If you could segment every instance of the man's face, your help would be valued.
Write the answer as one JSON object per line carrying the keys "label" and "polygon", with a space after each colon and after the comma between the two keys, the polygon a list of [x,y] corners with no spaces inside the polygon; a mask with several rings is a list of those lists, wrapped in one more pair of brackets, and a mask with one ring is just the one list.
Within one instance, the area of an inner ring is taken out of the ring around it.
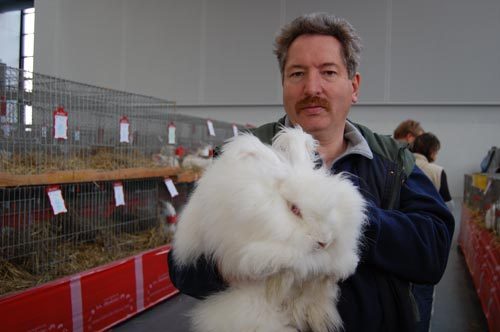
{"label": "man's face", "polygon": [[344,129],[345,121],[351,105],[357,101],[360,77],[357,73],[353,79],[349,79],[347,69],[342,58],[342,46],[335,37],[323,35],[301,35],[292,42],[289,49],[284,69],[283,82],[283,99],[285,110],[293,124],[298,124],[306,131],[314,136],[323,135]]}

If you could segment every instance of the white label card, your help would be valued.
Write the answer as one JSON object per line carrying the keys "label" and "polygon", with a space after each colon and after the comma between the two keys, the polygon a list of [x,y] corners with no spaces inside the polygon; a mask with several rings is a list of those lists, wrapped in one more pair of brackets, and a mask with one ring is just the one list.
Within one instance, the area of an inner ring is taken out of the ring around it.
{"label": "white label card", "polygon": [[129,143],[129,123],[120,122],[120,143],[125,142],[125,143]]}
{"label": "white label card", "polygon": [[215,133],[213,122],[211,120],[207,120],[207,124],[209,132],[209,135],[212,136],[216,136]]}
{"label": "white label card", "polygon": [[60,189],[56,189],[58,190],[52,190],[48,191],[49,200],[53,210],[54,215],[56,215],[60,213],[66,213],[67,211],[64,200],[62,196],[62,193]]}
{"label": "white label card", "polygon": [[165,179],[164,181],[167,188],[172,198],[178,196],[178,192],[172,180],[170,179]]}
{"label": "white label card", "polygon": [[68,125],[67,127],[68,121],[68,116],[64,115],[55,115],[54,136],[54,138],[59,139],[57,138],[63,139],[67,139],[67,133]]}
{"label": "white label card", "polygon": [[238,136],[238,130],[237,126],[233,124],[232,127],[233,131],[233,135],[234,137]]}
{"label": "white label card", "polygon": [[169,125],[168,128],[168,144],[175,144],[176,134],[176,127],[172,125]]}
{"label": "white label card", "polygon": [[203,157],[207,158],[210,157],[210,146],[205,146],[201,151],[200,155]]}
{"label": "white label card", "polygon": [[120,182],[119,184],[114,184],[115,203],[115,206],[120,206],[125,205],[124,193],[123,188],[123,186]]}
{"label": "white label card", "polygon": [[8,138],[10,137],[11,131],[12,129],[10,124],[4,124],[3,126],[2,124],[2,129],[4,136],[4,137]]}

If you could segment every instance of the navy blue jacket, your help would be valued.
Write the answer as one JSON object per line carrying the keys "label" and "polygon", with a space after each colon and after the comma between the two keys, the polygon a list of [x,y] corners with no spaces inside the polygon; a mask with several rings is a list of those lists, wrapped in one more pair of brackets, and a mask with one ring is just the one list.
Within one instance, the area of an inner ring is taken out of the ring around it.
{"label": "navy blue jacket", "polygon": [[[352,174],[352,179],[368,202],[368,211],[369,223],[365,230],[363,239],[361,260],[355,273],[340,284],[341,293],[338,306],[346,332],[389,331],[414,331],[414,318],[409,289],[409,283],[436,284],[443,275],[446,265],[454,228],[454,221],[453,217],[431,182],[419,168],[415,167],[408,177],[403,177],[398,201],[392,210],[383,209],[384,202],[390,194],[388,182],[394,178],[391,173],[395,168],[395,163],[373,152],[373,160],[358,154],[349,154],[336,161],[332,167],[334,173],[346,171]],[[174,285],[184,293],[198,298],[202,298],[227,287],[218,273],[214,265],[201,258],[195,267],[181,269],[174,264],[173,259],[169,255],[170,276]]]}

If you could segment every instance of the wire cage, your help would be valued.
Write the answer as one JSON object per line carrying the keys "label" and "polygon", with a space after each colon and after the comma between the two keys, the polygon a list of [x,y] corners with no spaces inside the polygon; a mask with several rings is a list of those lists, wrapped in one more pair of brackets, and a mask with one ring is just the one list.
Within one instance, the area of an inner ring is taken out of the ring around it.
{"label": "wire cage", "polygon": [[[196,151],[203,148],[208,145],[212,147],[221,146],[231,137],[235,136],[236,132],[240,132],[246,129],[244,126],[240,125],[216,120],[206,119],[174,113],[170,118],[172,122],[171,123],[175,125],[177,134],[177,144],[184,147],[187,153],[196,153]],[[214,131],[211,134],[209,127],[209,121]]]}
{"label": "wire cage", "polygon": [[28,186],[0,189],[0,198],[1,266],[6,264],[31,275],[50,275],[55,277],[75,273],[116,260],[129,255],[169,243],[173,234],[162,210],[162,202],[168,202],[180,210],[184,205],[194,184],[182,184],[177,187],[180,196],[171,198],[163,181],[157,178],[121,181],[125,205],[117,206],[115,199],[114,182],[109,181],[59,185],[67,209],[66,213],[54,214],[47,192],[47,186]]}
{"label": "wire cage", "polygon": [[0,64],[0,143],[1,171],[17,174],[39,174],[50,170],[83,169],[108,169],[153,166],[151,155],[160,151],[167,140],[167,131],[168,117],[175,107],[174,102],[132,93],[98,87],[21,70]]}
{"label": "wire cage", "polygon": [[[89,85],[9,67],[0,63],[0,172],[15,174],[40,174],[48,171],[90,169],[109,170],[123,168],[167,166],[179,166],[175,161],[175,149],[179,144],[188,152],[197,150],[207,145],[214,146],[223,144],[226,140],[234,135],[234,128],[242,130],[243,126],[212,120],[213,135],[209,132],[208,120],[191,116],[176,114],[175,102],[147,96]],[[175,124],[177,133],[173,141],[169,136],[169,128],[170,124]]]}
{"label": "wire cage", "polygon": [[[178,196],[172,198],[162,177],[180,172],[171,169],[152,172],[131,172],[121,180],[125,205],[116,204],[115,180],[124,175],[120,172],[104,172],[106,176],[96,176],[97,172],[69,172],[79,175],[68,180],[57,171],[90,169],[101,170],[178,166],[177,148],[182,147],[186,154],[221,145],[243,127],[228,123],[178,114],[175,110],[175,103],[166,100],[93,86],[12,68],[0,63],[0,180],[0,246],[0,273],[4,276],[0,288],[0,294],[29,287],[61,276],[83,271],[141,251],[154,248],[169,242],[173,233],[170,210],[181,210],[194,187],[194,182],[178,183]],[[57,187],[64,200],[65,212],[56,214],[47,189],[58,182]],[[23,176],[19,182],[8,182],[14,175],[37,175],[49,172],[51,176],[38,176],[34,182]],[[170,134],[172,125],[177,129],[173,140]]]}

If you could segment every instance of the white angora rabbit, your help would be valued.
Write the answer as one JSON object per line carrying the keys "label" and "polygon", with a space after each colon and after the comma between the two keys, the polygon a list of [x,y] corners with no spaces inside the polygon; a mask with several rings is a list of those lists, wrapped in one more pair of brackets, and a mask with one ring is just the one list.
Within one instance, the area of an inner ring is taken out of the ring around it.
{"label": "white angora rabbit", "polygon": [[354,273],[358,262],[358,244],[365,217],[365,202],[355,186],[344,175],[329,175],[326,169],[314,169],[314,159],[317,142],[300,128],[286,128],[281,131],[269,147],[250,134],[239,135],[224,146],[222,155],[205,171],[188,203],[181,214],[174,240],[174,258],[179,265],[194,264],[201,254],[213,260],[226,280],[230,280],[230,288],[206,298],[193,311],[193,324],[195,331],[212,332],[274,332],[311,330],[317,332],[340,330],[342,323],[336,307],[338,295],[338,281]]}

